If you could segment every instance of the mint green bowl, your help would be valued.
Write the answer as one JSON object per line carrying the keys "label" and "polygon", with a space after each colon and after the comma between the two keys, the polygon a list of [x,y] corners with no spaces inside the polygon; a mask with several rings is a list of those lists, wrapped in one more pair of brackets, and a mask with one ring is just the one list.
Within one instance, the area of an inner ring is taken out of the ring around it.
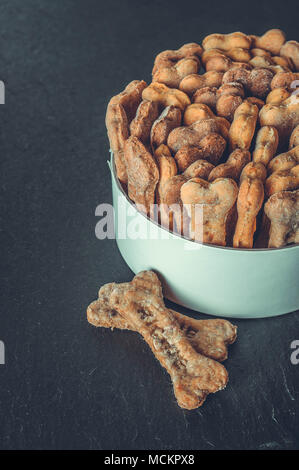
{"label": "mint green bowl", "polygon": [[[212,315],[237,318],[253,318],[270,317],[288,313],[299,309],[299,244],[279,249],[236,249],[195,243],[181,236],[169,232],[138,211],[124,192],[116,176],[113,158],[109,165],[111,170],[116,239],[121,254],[127,264],[134,273],[144,270],[154,270],[162,281],[164,294],[167,299],[196,311]],[[138,236],[132,237],[135,228],[138,232]]]}

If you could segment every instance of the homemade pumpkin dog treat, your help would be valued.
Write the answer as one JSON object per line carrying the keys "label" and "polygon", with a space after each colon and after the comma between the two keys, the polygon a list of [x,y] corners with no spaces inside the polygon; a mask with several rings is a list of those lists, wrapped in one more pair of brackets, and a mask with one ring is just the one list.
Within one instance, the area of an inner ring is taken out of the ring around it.
{"label": "homemade pumpkin dog treat", "polygon": [[296,71],[299,71],[299,43],[296,41],[288,41],[281,47],[280,51],[280,55],[289,59],[294,66]]}
{"label": "homemade pumpkin dog treat", "polygon": [[[190,227],[190,236],[196,240],[206,243],[210,243],[222,246],[226,246],[226,224],[228,216],[235,203],[238,193],[238,188],[236,184],[232,179],[226,178],[219,178],[211,183],[199,178],[192,178],[181,186],[181,198],[182,202],[190,207],[189,215],[191,220]],[[202,221],[197,211],[202,210]]]}
{"label": "homemade pumpkin dog treat", "polygon": [[238,217],[233,242],[233,247],[249,248],[253,248],[253,237],[256,230],[256,218],[262,206],[264,199],[264,181],[266,177],[266,169],[262,163],[249,162],[245,167],[242,172],[240,179],[240,187],[237,202],[237,207]]}
{"label": "homemade pumpkin dog treat", "polygon": [[148,344],[157,359],[170,375],[173,385],[176,398],[180,407],[188,409],[194,409],[202,405],[209,393],[214,393],[224,388],[228,380],[227,370],[218,362],[195,350],[192,346],[196,344],[199,351],[208,352],[219,360],[225,359],[227,355],[226,345],[232,343],[236,337],[236,328],[228,322],[220,320],[203,325],[169,310],[164,306],[161,285],[155,273],[148,271],[139,273],[131,282],[120,284],[111,283],[102,287],[99,292],[99,299],[88,307],[87,313],[89,321],[97,326],[116,327],[131,329],[140,333]]}
{"label": "homemade pumpkin dog treat", "polygon": [[200,75],[192,74],[184,78],[180,83],[179,87],[182,91],[191,96],[198,90],[202,88],[209,87],[214,87],[218,88],[222,83],[223,77],[223,73],[215,71],[210,71]]}
{"label": "homemade pumpkin dog treat", "polygon": [[209,181],[213,181],[218,178],[231,178],[238,183],[241,173],[244,167],[249,163],[251,159],[251,155],[249,151],[237,148],[230,154],[226,162],[215,167],[210,173],[208,179]]}
{"label": "homemade pumpkin dog treat", "polygon": [[180,109],[176,107],[171,105],[166,107],[158,118],[154,122],[151,129],[150,135],[151,145],[153,149],[158,147],[163,144],[166,144],[169,133],[175,128],[181,126],[182,114]]}
{"label": "homemade pumpkin dog treat", "polygon": [[[212,359],[222,362],[228,358],[228,351],[227,346],[231,344],[236,340],[237,334],[237,328],[228,321],[223,319],[198,320],[179,313],[171,309],[168,309],[173,315],[177,321],[181,330],[186,336],[193,347],[196,351]],[[114,283],[110,283],[102,287],[99,291],[98,299],[90,304],[87,309],[87,318],[90,324],[97,327],[111,328],[134,330],[134,327],[124,320],[118,312],[110,309],[108,299]],[[145,284],[146,282],[150,283],[149,288],[162,298],[162,291],[160,282],[156,274],[150,271],[140,273],[133,279],[132,283],[141,282]]]}
{"label": "homemade pumpkin dog treat", "polygon": [[265,184],[265,188],[267,196],[270,196],[278,192],[297,189],[299,186],[299,164],[285,170],[276,171],[271,174],[266,180]]}
{"label": "homemade pumpkin dog treat", "polygon": [[113,97],[108,103],[106,117],[106,123],[107,131],[110,143],[110,147],[114,155],[117,175],[121,182],[126,183],[127,181],[127,174],[123,154],[124,144],[129,135],[129,131],[128,127],[135,115],[138,107],[141,101],[141,96],[143,89],[147,86],[146,82],[135,80],[128,85],[123,92]]}
{"label": "homemade pumpkin dog treat", "polygon": [[[136,80],[130,83],[124,91],[111,99],[107,107],[106,123],[117,176],[128,195],[150,217],[156,217],[163,226],[198,241],[194,234],[201,231],[203,227],[194,228],[194,217],[186,209],[181,198],[182,185],[195,189],[190,180],[197,178],[209,184],[221,179],[231,179],[237,186],[237,199],[226,216],[226,236],[210,237],[204,229],[206,242],[241,248],[250,248],[261,239],[260,232],[265,232],[264,204],[273,194],[283,191],[296,191],[299,187],[298,177],[299,139],[299,101],[296,90],[299,77],[299,42],[287,41],[284,32],[278,29],[272,29],[259,36],[237,32],[229,34],[212,34],[204,38],[202,45],[195,43],[186,44],[175,50],[166,50],[156,56],[152,72],[152,83]],[[160,207],[150,209],[156,203]],[[207,217],[204,222],[207,227]]]}
{"label": "homemade pumpkin dog treat", "polygon": [[175,159],[172,156],[169,149],[166,145],[162,144],[156,149],[154,156],[158,167],[159,173],[159,179],[156,190],[156,197],[158,204],[161,202],[162,187],[166,181],[177,174],[177,167]]}
{"label": "homemade pumpkin dog treat", "polygon": [[230,150],[235,150],[233,149],[239,148],[247,150],[249,149],[255,132],[258,115],[258,110],[257,106],[252,104],[245,100],[236,110],[234,115],[234,119],[230,128],[229,133],[229,140]]}
{"label": "homemade pumpkin dog treat", "polygon": [[142,98],[145,100],[154,101],[158,103],[163,106],[168,106],[172,105],[178,108],[182,111],[184,111],[185,107],[191,104],[189,97],[183,92],[181,90],[170,88],[165,85],[161,83],[156,82],[151,84],[143,90],[142,94]]}
{"label": "homemade pumpkin dog treat", "polygon": [[155,160],[151,154],[137,137],[132,136],[127,139],[124,148],[124,156],[128,178],[128,196],[141,208],[139,209],[149,214],[152,206],[155,200],[155,192],[159,179],[159,171]]}
{"label": "homemade pumpkin dog treat", "polygon": [[294,191],[282,191],[272,195],[265,204],[265,213],[270,221],[270,225],[269,248],[278,248],[290,243],[299,243],[299,190]]}
{"label": "homemade pumpkin dog treat", "polygon": [[267,166],[270,161],[276,153],[279,141],[278,133],[275,127],[267,126],[262,126],[258,132],[256,137],[255,148],[253,152],[253,162],[259,162]]}

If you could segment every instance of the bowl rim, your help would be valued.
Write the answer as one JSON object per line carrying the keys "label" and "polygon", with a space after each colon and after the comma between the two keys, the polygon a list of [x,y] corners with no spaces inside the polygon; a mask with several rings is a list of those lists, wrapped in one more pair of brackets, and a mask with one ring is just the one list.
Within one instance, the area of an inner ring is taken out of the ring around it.
{"label": "bowl rim", "polygon": [[183,241],[188,242],[193,244],[196,243],[214,250],[223,250],[242,253],[247,252],[263,252],[267,253],[272,252],[278,252],[288,250],[294,250],[299,249],[299,243],[286,246],[278,248],[239,248],[229,247],[197,242],[188,238],[184,236],[168,230],[164,227],[152,219],[142,212],[138,210],[135,204],[133,203],[124,190],[116,174],[116,169],[114,156],[113,151],[109,148],[110,156],[110,160],[107,161],[112,177],[118,189],[125,198],[130,205],[135,209],[138,214],[146,219],[150,223],[154,224],[160,229],[169,233],[174,237]]}

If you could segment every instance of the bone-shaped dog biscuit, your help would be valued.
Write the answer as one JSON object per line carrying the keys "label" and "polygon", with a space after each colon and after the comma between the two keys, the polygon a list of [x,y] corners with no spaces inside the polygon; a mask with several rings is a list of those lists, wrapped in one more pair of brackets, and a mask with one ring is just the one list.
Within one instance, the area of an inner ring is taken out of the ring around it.
{"label": "bone-shaped dog biscuit", "polygon": [[209,181],[213,181],[218,178],[232,178],[238,183],[240,175],[242,171],[246,164],[250,162],[251,156],[248,150],[235,149],[229,156],[226,162],[215,167],[211,172],[209,176]]}
{"label": "bone-shaped dog biscuit", "polygon": [[[211,183],[199,178],[192,178],[181,187],[181,197],[183,204],[191,205],[191,226],[190,233],[193,238],[198,241],[222,246],[226,246],[226,224],[228,216],[235,203],[238,193],[238,188],[236,183],[232,179],[226,178],[220,178]],[[196,210],[202,210],[202,222],[198,215]]]}
{"label": "bone-shaped dog biscuit", "polygon": [[159,173],[159,181],[156,188],[157,202],[159,204],[161,200],[162,188],[165,182],[169,179],[177,174],[177,167],[175,159],[172,156],[168,147],[162,144],[156,150],[154,154],[156,162],[158,167]]}
{"label": "bone-shaped dog biscuit", "polygon": [[[221,362],[227,359],[228,353],[227,346],[231,344],[235,341],[237,333],[237,328],[228,321],[223,319],[197,320],[169,309],[178,322],[180,328],[186,336],[195,350],[207,357]],[[110,283],[103,286],[99,291],[99,298],[88,306],[87,311],[87,318],[90,324],[99,327],[134,330],[134,327],[124,320],[116,310],[112,310],[109,306],[109,297],[112,291],[114,283]],[[134,277],[133,283],[142,287],[146,285],[148,290],[152,290],[155,295],[162,297],[162,291],[161,284],[156,274],[150,271],[140,273]]]}
{"label": "bone-shaped dog biscuit", "polygon": [[271,174],[267,179],[265,183],[265,190],[268,197],[280,191],[295,190],[299,188],[299,164],[295,166],[286,170],[277,171]]}
{"label": "bone-shaped dog biscuit", "polygon": [[276,153],[279,141],[278,133],[275,127],[268,126],[264,126],[260,128],[257,134],[255,148],[253,154],[253,161],[257,163],[258,162],[263,163],[266,167],[270,161]]}
{"label": "bone-shaped dog biscuit", "polygon": [[268,248],[278,248],[286,245],[290,243],[299,243],[299,190],[295,191],[284,191],[273,194],[265,204],[264,209],[266,215],[271,222]]}
{"label": "bone-shaped dog biscuit", "polygon": [[262,163],[249,162],[245,167],[242,172],[240,179],[241,182],[237,202],[238,217],[233,242],[233,246],[237,248],[253,248],[253,239],[256,228],[256,218],[262,206],[264,199],[264,181],[266,177],[266,169]]}
{"label": "bone-shaped dog biscuit", "polygon": [[169,374],[173,382],[174,390],[179,406],[188,409],[194,409],[201,405],[209,393],[213,393],[224,388],[228,380],[227,370],[219,363],[196,352],[188,339],[181,329],[174,315],[165,307],[162,297],[158,295],[157,287],[152,288],[152,284],[142,272],[140,276],[136,276],[132,283],[110,284],[106,292],[105,299],[112,311],[116,311],[131,328],[140,333],[149,345],[156,357]]}
{"label": "bone-shaped dog biscuit", "polygon": [[141,141],[146,144],[149,139],[152,126],[156,119],[158,118],[159,112],[158,104],[156,102],[148,101],[142,101],[137,109],[136,116],[132,121],[130,125],[130,133]]}
{"label": "bone-shaped dog biscuit", "polygon": [[141,96],[143,89],[147,86],[146,82],[135,80],[128,84],[124,91],[110,99],[107,107],[106,118],[106,124],[110,146],[110,147],[114,154],[114,159],[119,180],[126,184],[127,182],[127,175],[123,152],[124,150],[124,144],[129,135],[129,125],[135,114],[141,100]]}
{"label": "bone-shaped dog biscuit", "polygon": [[181,126],[182,114],[180,109],[176,107],[171,105],[172,106],[167,106],[153,124],[150,135],[151,145],[153,149],[158,147],[163,144],[166,144],[169,133],[175,128]]}
{"label": "bone-shaped dog biscuit", "polygon": [[236,110],[234,115],[234,119],[230,128],[229,133],[229,142],[231,151],[238,148],[249,150],[256,126],[258,114],[258,109],[256,105],[253,105],[247,101],[244,101]]}
{"label": "bone-shaped dog biscuit", "polygon": [[163,84],[162,83],[154,82],[144,89],[142,93],[142,98],[145,100],[154,101],[166,107],[172,105],[179,108],[182,111],[191,103],[189,98],[183,91],[176,89],[170,88]]}
{"label": "bone-shaped dog biscuit", "polygon": [[134,136],[132,136],[125,142],[124,155],[128,177],[128,196],[138,205],[139,209],[149,214],[155,201],[155,194],[156,186],[159,180],[159,173],[157,165],[152,155],[148,151],[141,141]]}

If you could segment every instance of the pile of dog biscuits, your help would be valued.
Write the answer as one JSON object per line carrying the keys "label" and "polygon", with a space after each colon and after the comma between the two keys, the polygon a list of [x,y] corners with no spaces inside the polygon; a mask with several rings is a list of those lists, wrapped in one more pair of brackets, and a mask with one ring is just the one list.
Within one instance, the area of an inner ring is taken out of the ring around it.
{"label": "pile of dog biscuits", "polygon": [[[184,45],[177,50],[169,50],[159,53],[155,60],[152,73],[152,83],[136,80],[130,83],[125,90],[111,99],[107,107],[106,124],[118,178],[129,197],[141,211],[152,217],[154,204],[159,206],[159,223],[178,234],[187,226],[189,239],[215,245],[242,248],[273,248],[299,242],[299,99],[295,89],[299,82],[299,42],[287,40],[282,30],[272,29],[260,37],[237,32],[230,34],[212,34],[203,39],[202,45],[194,43]],[[195,206],[201,206],[203,214],[201,227],[195,222]]]}

